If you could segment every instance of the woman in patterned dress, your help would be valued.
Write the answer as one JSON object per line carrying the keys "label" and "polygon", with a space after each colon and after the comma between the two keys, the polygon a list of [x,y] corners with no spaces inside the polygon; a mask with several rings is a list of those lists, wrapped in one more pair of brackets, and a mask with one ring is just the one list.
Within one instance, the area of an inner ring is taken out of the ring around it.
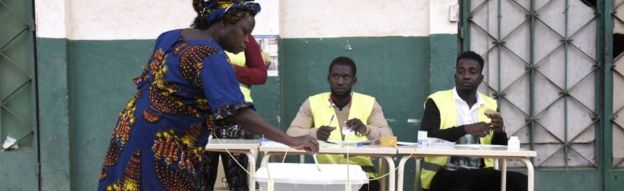
{"label": "woman in patterned dress", "polygon": [[[267,79],[267,69],[262,58],[259,46],[253,36],[249,34],[248,42],[244,51],[237,54],[225,51],[229,61],[234,69],[242,93],[246,102],[253,103],[251,95],[251,85],[257,85],[264,84]],[[230,156],[227,152],[209,152],[206,162],[206,168],[209,188],[213,188],[217,180],[219,161],[221,162],[229,190],[236,191],[248,191],[249,185],[248,176],[245,171],[248,166],[248,160],[246,155],[242,154]],[[216,126],[212,134],[213,138],[228,139],[253,139],[255,135],[246,130],[241,126],[237,124],[230,124],[230,126]]]}
{"label": "woman in patterned dress", "polygon": [[304,149],[310,152],[318,152],[318,143],[311,136],[291,137],[261,119],[253,109],[253,105],[245,102],[239,88],[232,66],[228,64],[224,50],[237,53],[245,49],[247,40],[255,25],[254,16],[260,9],[259,3],[243,0],[193,0],[193,6],[198,14],[191,29],[179,29],[166,32],[158,36],[151,60],[145,65],[143,73],[133,81],[137,86],[137,92],[120,113],[113,131],[100,176],[98,190],[207,190],[207,180],[204,166],[207,153],[203,149],[209,135],[215,126],[228,126],[228,124],[237,123],[251,131],[298,149]]}

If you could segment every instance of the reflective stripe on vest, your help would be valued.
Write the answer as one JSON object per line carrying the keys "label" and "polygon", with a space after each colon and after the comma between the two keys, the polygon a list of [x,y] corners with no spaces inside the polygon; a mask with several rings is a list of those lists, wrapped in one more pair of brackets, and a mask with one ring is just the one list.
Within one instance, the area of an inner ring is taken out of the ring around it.
{"label": "reflective stripe on vest", "polygon": [[[337,127],[330,134],[328,140],[335,141],[342,141],[341,131],[334,107],[329,101],[330,95],[329,91],[309,97],[309,100],[314,123],[314,128],[318,128],[322,126],[326,126]],[[375,98],[370,96],[353,92],[350,106],[348,119],[358,118],[366,125],[368,125],[368,119],[370,116],[375,102]],[[349,156],[349,161],[346,160],[346,156],[344,155],[321,154],[317,156],[320,163],[337,164],[346,164],[347,162],[350,164],[360,165],[367,173],[369,177],[376,177],[377,175],[374,169],[374,165],[370,157],[356,156]],[[365,141],[369,139],[365,136],[352,135],[352,136],[345,137],[345,141]]]}
{"label": "reflective stripe on vest", "polygon": [[[457,126],[457,108],[454,96],[453,89],[434,93],[426,99],[431,99],[435,102],[440,114],[440,129],[446,129],[452,127]],[[425,157],[423,164],[423,167],[420,178],[424,189],[429,189],[431,182],[437,171],[445,166],[449,157]],[[497,101],[483,94],[479,93],[480,98],[484,100],[484,104],[480,106],[478,115],[479,121],[489,123],[490,119],[485,115],[485,111],[490,110],[497,110]],[[487,135],[487,136],[480,138],[480,144],[491,144],[492,133]],[[486,167],[493,167],[494,162],[492,158],[485,158],[484,161]]]}
{"label": "reflective stripe on vest", "polygon": [[[246,68],[246,60],[244,52],[241,52],[237,54],[231,53],[226,51],[226,54],[228,58],[231,65],[233,65]],[[240,83],[239,84],[241,92],[244,96],[245,101],[250,103],[254,102],[253,101],[251,97],[251,92],[250,87],[244,84]]]}

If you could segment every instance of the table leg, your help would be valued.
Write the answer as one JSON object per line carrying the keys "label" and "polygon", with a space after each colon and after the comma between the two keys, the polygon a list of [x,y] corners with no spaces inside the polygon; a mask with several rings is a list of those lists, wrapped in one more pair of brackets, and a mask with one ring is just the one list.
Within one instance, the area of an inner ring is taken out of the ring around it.
{"label": "table leg", "polygon": [[415,156],[415,173],[414,177],[413,190],[420,190],[420,184],[419,186],[420,180],[421,166],[421,158],[416,158]]}
{"label": "table leg", "polygon": [[396,171],[394,162],[391,156],[386,156],[383,158],[387,160],[389,171],[389,191],[396,191]]}
{"label": "table leg", "polygon": [[499,161],[499,166],[501,170],[501,191],[506,191],[506,187],[507,171],[506,160],[504,159],[498,159]]}
{"label": "table leg", "polygon": [[255,155],[249,152],[245,152],[247,153],[243,153],[247,156],[248,160],[248,164],[249,178],[248,177],[249,185],[249,190],[251,191],[255,191],[255,180],[254,175],[255,177],[256,163],[256,159]]}
{"label": "table leg", "polygon": [[[380,168],[379,170],[379,174],[385,174],[387,171],[388,166],[386,165],[383,157],[379,157],[381,158],[378,158],[378,164]],[[380,191],[386,191],[386,177],[379,179],[378,180],[380,187]]]}
{"label": "table leg", "polygon": [[270,158],[271,154],[269,153],[265,153],[265,154],[262,159],[261,162],[261,166],[264,167],[266,166]]}
{"label": "table leg", "polygon": [[527,175],[528,179],[527,184],[528,191],[534,191],[534,168],[531,162],[528,158],[523,158],[518,160],[522,161],[526,166],[527,170]]}
{"label": "table leg", "polygon": [[403,156],[400,161],[398,165],[398,169],[397,186],[397,191],[403,191],[404,172],[405,165],[407,161],[412,157],[408,156]]}

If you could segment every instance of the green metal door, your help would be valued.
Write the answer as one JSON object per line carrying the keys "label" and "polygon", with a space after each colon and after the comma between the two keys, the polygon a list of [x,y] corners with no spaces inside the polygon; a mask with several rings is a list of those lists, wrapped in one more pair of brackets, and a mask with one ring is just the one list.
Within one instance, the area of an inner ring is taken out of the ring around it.
{"label": "green metal door", "polygon": [[39,190],[38,163],[38,145],[36,135],[37,124],[35,111],[36,101],[35,67],[33,6],[31,1],[15,0],[0,0],[0,49],[0,139],[3,143],[9,136],[17,140],[11,149],[4,149],[0,154],[0,190]]}
{"label": "green metal door", "polygon": [[[462,13],[460,36],[463,50],[472,50],[481,54],[487,62],[484,68],[484,80],[480,90],[497,98],[509,133],[520,138],[524,148],[529,148],[538,151],[538,155],[533,161],[537,170],[536,190],[616,190],[614,178],[605,178],[612,169],[623,167],[622,161],[624,157],[622,119],[614,117],[613,123],[609,122],[612,110],[614,116],[621,112],[623,105],[622,100],[624,64],[616,64],[612,75],[609,54],[612,41],[604,36],[611,33],[609,29],[610,14],[613,10],[613,1],[563,0],[479,0],[461,1]],[[621,19],[623,13],[617,13],[615,19],[622,24]],[[623,9],[620,2],[614,9]],[[611,143],[611,136],[620,142]],[[615,76],[615,81],[610,81],[609,75]],[[613,148],[613,155],[607,155]],[[614,132],[610,132],[612,123]],[[616,101],[615,108],[611,109]]]}

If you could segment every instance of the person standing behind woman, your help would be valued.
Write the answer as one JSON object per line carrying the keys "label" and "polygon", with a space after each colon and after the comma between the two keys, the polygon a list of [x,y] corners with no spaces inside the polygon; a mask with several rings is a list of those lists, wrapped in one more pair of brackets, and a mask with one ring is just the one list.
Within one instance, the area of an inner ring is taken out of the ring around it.
{"label": "person standing behind woman", "polygon": [[193,4],[198,15],[190,29],[179,29],[166,32],[158,36],[151,60],[146,65],[142,74],[134,80],[138,91],[121,112],[114,128],[99,179],[98,190],[207,190],[207,173],[204,168],[208,154],[203,150],[209,135],[217,125],[224,126],[234,122],[258,134],[263,134],[272,139],[298,149],[304,149],[309,152],[318,152],[318,142],[310,136],[292,137],[266,122],[252,109],[253,105],[244,101],[234,71],[228,63],[224,50],[236,53],[243,51],[248,43],[248,37],[255,25],[254,16],[260,9],[260,5],[254,2],[241,0],[194,0]]}
{"label": "person standing behind woman", "polygon": [[[229,61],[236,73],[236,76],[239,82],[240,89],[244,96],[245,101],[252,104],[251,91],[251,85],[257,85],[266,83],[267,77],[267,70],[261,55],[259,46],[253,36],[249,34],[247,46],[244,52],[236,53],[226,52]],[[242,167],[247,167],[248,163],[247,156],[243,155],[232,155],[235,157],[230,157],[226,152],[210,152],[207,163],[208,181],[209,190],[213,190],[217,176],[219,157],[220,156],[228,185],[230,190],[248,190],[248,177],[245,171]],[[252,139],[254,135],[237,124],[230,124],[230,126],[217,126],[213,134],[216,138],[233,139]],[[242,165],[239,166],[236,161]]]}
{"label": "person standing behind woman", "polygon": [[250,89],[252,85],[261,85],[266,83],[267,79],[267,68],[259,46],[255,38],[250,34],[248,38],[248,43],[244,53],[240,53],[236,54],[230,52],[226,52],[231,63],[234,68],[242,92],[245,97],[245,101],[249,102],[253,102]]}

